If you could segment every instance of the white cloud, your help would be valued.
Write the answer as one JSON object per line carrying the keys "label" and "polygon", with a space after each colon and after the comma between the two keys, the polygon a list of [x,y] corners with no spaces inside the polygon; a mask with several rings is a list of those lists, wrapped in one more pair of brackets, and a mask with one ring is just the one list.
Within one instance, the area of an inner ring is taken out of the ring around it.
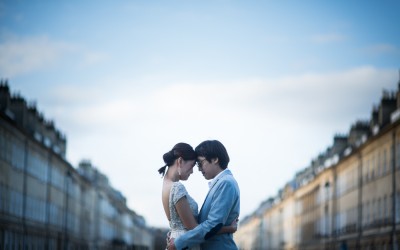
{"label": "white cloud", "polygon": [[75,49],[72,45],[65,43],[51,41],[47,36],[39,36],[41,37],[19,38],[13,37],[3,41],[0,45],[0,54],[2,55],[0,58],[0,71],[3,76],[12,77],[48,67],[52,65],[66,53],[70,52]]}
{"label": "white cloud", "polygon": [[366,53],[373,55],[380,55],[395,54],[400,55],[400,50],[397,46],[390,44],[380,43],[382,44],[378,44],[372,45],[363,49]]}
{"label": "white cloud", "polygon": [[27,37],[18,37],[11,35],[4,36],[0,44],[0,72],[2,76],[10,78],[40,70],[45,70],[61,64],[65,62],[69,56],[73,55],[76,58],[74,59],[82,68],[103,62],[109,57],[104,53],[91,51],[75,44],[61,41],[56,41],[44,35],[43,36]]}
{"label": "white cloud", "polygon": [[83,68],[94,65],[104,62],[108,59],[108,55],[106,53],[94,52],[88,52],[83,55],[82,63],[81,64]]}
{"label": "white cloud", "polygon": [[345,35],[336,33],[328,33],[324,34],[318,34],[311,37],[311,41],[317,43],[333,43],[342,42],[348,39]]}

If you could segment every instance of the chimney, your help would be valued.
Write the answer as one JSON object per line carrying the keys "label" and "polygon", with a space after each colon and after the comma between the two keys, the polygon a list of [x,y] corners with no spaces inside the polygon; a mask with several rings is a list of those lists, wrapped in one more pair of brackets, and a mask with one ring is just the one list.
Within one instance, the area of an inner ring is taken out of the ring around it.
{"label": "chimney", "polygon": [[400,68],[399,71],[399,79],[398,83],[397,98],[397,109],[400,109]]}
{"label": "chimney", "polygon": [[391,114],[396,110],[397,106],[397,101],[393,92],[383,91],[383,93],[378,111],[378,120],[380,127],[384,127],[386,124],[390,123],[391,118]]}
{"label": "chimney", "polygon": [[7,80],[0,80],[0,111],[4,111],[9,107],[10,103],[10,92]]}
{"label": "chimney", "polygon": [[356,123],[351,126],[349,134],[348,142],[352,147],[357,146],[359,146],[360,143],[363,137],[363,136],[368,137],[370,134],[370,126],[368,122],[369,121],[357,121]]}
{"label": "chimney", "polygon": [[348,145],[348,137],[344,135],[340,135],[338,134],[334,136],[334,141],[329,153],[330,157],[331,157],[337,154],[337,155],[341,155],[344,151]]}

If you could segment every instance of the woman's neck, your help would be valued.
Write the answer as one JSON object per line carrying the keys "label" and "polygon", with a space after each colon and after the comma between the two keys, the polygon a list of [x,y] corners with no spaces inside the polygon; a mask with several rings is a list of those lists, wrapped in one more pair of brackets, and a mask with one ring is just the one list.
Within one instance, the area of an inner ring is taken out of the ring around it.
{"label": "woman's neck", "polygon": [[179,181],[179,176],[176,171],[173,170],[175,169],[168,168],[167,172],[164,178],[165,179],[172,182],[176,182]]}

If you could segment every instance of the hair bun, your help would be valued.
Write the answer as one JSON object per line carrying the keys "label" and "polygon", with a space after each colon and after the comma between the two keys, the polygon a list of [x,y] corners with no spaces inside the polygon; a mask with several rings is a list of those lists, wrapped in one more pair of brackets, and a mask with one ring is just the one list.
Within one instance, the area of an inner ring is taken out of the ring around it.
{"label": "hair bun", "polygon": [[168,152],[163,155],[163,159],[165,164],[168,166],[172,165],[175,159],[175,157],[173,152],[172,150]]}

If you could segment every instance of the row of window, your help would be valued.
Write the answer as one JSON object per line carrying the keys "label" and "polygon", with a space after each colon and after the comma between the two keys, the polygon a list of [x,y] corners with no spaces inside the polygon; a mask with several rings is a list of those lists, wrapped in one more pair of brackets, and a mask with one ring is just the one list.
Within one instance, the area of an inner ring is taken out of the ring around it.
{"label": "row of window", "polygon": [[[385,196],[383,198],[379,198],[375,200],[366,202],[362,204],[362,223],[364,227],[371,225],[379,221],[382,225],[386,222],[389,223],[392,215],[392,201],[391,197]],[[342,211],[335,215],[335,226],[334,230],[339,231],[351,225],[357,225],[358,217],[358,207],[355,207]],[[325,235],[330,232],[327,231],[330,226],[330,215],[327,211],[324,216],[318,217],[319,210],[315,210],[315,213],[309,213],[301,215],[303,223],[308,223],[316,218],[315,225],[316,233],[320,235]],[[400,223],[400,192],[396,193],[395,215],[396,223]],[[274,223],[281,222],[276,215],[269,221],[264,222],[266,225],[269,224],[269,228],[274,228],[278,226]],[[296,203],[300,204],[301,202]]]}
{"label": "row of window", "polygon": [[[81,220],[73,213],[69,212],[65,215],[63,210],[58,206],[33,197],[28,196],[26,199],[26,205],[25,214],[26,218],[43,224],[47,223],[46,214],[46,206],[49,210],[49,217],[48,222],[52,225],[65,228],[70,232],[74,232],[75,234],[79,234]],[[19,191],[7,189],[6,187],[0,185],[0,212],[13,215],[17,217],[23,217],[23,194]],[[106,239],[111,239],[115,234],[115,220],[113,224],[107,221],[109,220],[102,219],[101,230],[101,234]],[[102,210],[107,212],[106,216],[108,217],[116,215],[116,209],[103,199],[102,202]],[[124,226],[126,226],[120,229],[129,232],[133,227],[132,218],[127,215],[123,216]],[[129,220],[129,223],[126,221]]]}
{"label": "row of window", "polygon": [[336,181],[336,197],[338,197],[357,187],[358,183],[358,168],[354,165],[353,165],[339,174]]}
{"label": "row of window", "polygon": [[[58,226],[62,226],[62,213],[60,208],[52,203],[48,203],[42,200],[33,197],[27,196],[25,200],[26,202],[25,214],[26,218],[35,221],[42,223],[46,223],[46,206],[48,206],[50,214],[49,220],[50,224]],[[5,187],[0,185],[0,212],[8,213],[17,217],[23,217],[23,203],[24,195],[20,192],[15,190],[9,189]]]}
{"label": "row of window", "polygon": [[27,172],[41,181],[47,183],[48,179],[48,169],[47,162],[41,159],[40,156],[32,152],[28,155],[28,163]]}
{"label": "row of window", "polygon": [[[375,200],[365,202],[363,205],[363,225],[368,225],[372,223],[377,220],[389,218],[391,216],[392,212],[392,197],[390,197],[384,196],[383,198],[379,198]],[[396,217],[400,217],[400,206],[399,201],[400,195],[398,192],[396,199]]]}
{"label": "row of window", "polygon": [[[138,226],[134,221],[135,218],[128,214],[120,214],[114,204],[106,197],[100,200],[100,203],[94,204],[95,200],[94,195],[98,194],[94,187],[83,193],[80,184],[79,176],[72,176],[67,174],[68,167],[56,158],[50,160],[49,154],[46,150],[40,151],[40,148],[36,149],[29,144],[28,148],[24,142],[11,134],[7,133],[0,126],[0,161],[6,162],[5,166],[10,168],[8,172],[10,180],[16,176],[21,176],[21,172],[45,184],[49,184],[58,190],[51,192],[52,189],[46,191],[50,191],[52,195],[58,195],[53,197],[54,201],[48,201],[31,196],[26,196],[20,191],[15,190],[8,186],[4,183],[0,183],[0,214],[12,215],[21,219],[24,217],[28,220],[41,224],[48,224],[58,228],[62,231],[66,230],[70,233],[90,239],[104,236],[99,239],[105,239],[110,240],[116,237],[123,238],[127,240],[131,240],[131,236]],[[8,236],[0,236],[0,240],[6,239],[6,243],[1,242],[0,250],[19,241],[22,244],[19,237],[8,233]],[[37,247],[34,249],[42,249],[40,244],[35,243]],[[95,221],[90,221],[95,217]],[[31,184],[29,188],[34,187]],[[29,239],[26,237],[25,242]],[[44,193],[41,197],[45,197]]]}
{"label": "row of window", "polygon": [[115,225],[106,220],[102,219],[100,225],[100,233],[102,238],[107,240],[111,240],[116,237],[116,232]]}
{"label": "row of window", "polygon": [[[51,184],[59,189],[64,190],[64,184],[65,174],[62,174],[58,168],[49,166],[48,161],[32,150],[30,152],[27,156],[27,172],[32,176],[43,182],[47,183],[50,179]],[[4,131],[0,130],[0,159],[3,159],[10,164],[14,168],[19,170],[24,171],[25,161],[26,156],[25,149],[25,145],[21,141],[11,137],[5,134]],[[51,167],[51,176],[49,177],[48,173]]]}
{"label": "row of window", "polygon": [[[362,210],[362,223],[363,227],[369,226],[373,224],[378,222],[382,225],[390,223],[392,214],[392,201],[391,197],[385,197],[363,203]],[[357,225],[358,215],[358,207],[354,207],[339,213],[335,216],[335,230],[340,230],[347,227],[349,225]],[[400,193],[397,193],[396,196],[395,213],[395,217],[396,223],[400,223]],[[325,220],[326,215],[325,217],[321,220]],[[325,232],[322,229],[321,232]]]}
{"label": "row of window", "polygon": [[[365,183],[385,175],[391,172],[390,163],[391,155],[388,149],[385,148],[376,152],[370,156],[365,156],[365,159],[363,161],[363,180]],[[348,191],[357,187],[358,183],[358,166],[354,165],[338,175],[336,187],[336,196],[340,196]],[[398,143],[396,147],[396,164],[399,169],[400,167],[400,143]]]}
{"label": "row of window", "polygon": [[[390,154],[386,148],[382,149],[384,150],[380,150],[371,156],[368,157],[367,156],[363,165],[364,166],[363,171],[365,181],[366,180],[373,179],[374,177],[378,177],[385,174],[390,171],[390,163],[389,165]],[[396,146],[400,147],[400,144]]]}
{"label": "row of window", "polygon": [[[300,214],[312,209],[317,205],[319,205],[329,200],[331,197],[332,192],[330,187],[325,187],[317,191],[319,192],[312,196],[304,197],[301,203],[298,201],[296,209],[296,214]],[[351,190],[357,188],[357,169],[351,168],[338,176],[336,184],[336,197],[339,197]]]}
{"label": "row of window", "polygon": [[101,199],[100,202],[100,210],[102,213],[104,215],[109,218],[112,218],[118,215],[118,213],[115,207],[106,199]]}
{"label": "row of window", "polygon": [[[57,226],[60,228],[64,226],[66,228],[71,232],[78,234],[80,226],[79,225],[80,220],[74,213],[68,212],[66,215],[66,219],[64,212],[61,208],[54,204],[50,203],[28,196],[26,199],[26,205],[25,214],[26,218],[43,224],[47,223],[46,214],[46,206],[48,206],[49,212],[49,217],[48,222],[52,225]],[[23,215],[23,193],[13,190],[8,190],[8,196],[4,187],[0,186],[0,212],[4,212],[21,218]]]}
{"label": "row of window", "polygon": [[[49,236],[37,235],[25,235],[20,232],[16,232],[9,230],[0,230],[0,249],[9,250],[17,250],[21,249],[28,250],[53,249],[77,249],[75,250],[92,249],[88,246],[92,245],[96,245],[96,243],[91,243],[84,241],[78,243],[74,240],[63,238],[60,234],[57,238]],[[123,238],[125,243],[131,246],[129,249],[145,249],[149,249],[149,244],[148,246],[142,245],[134,246],[132,236],[126,233]],[[142,242],[134,242],[137,244],[144,243]]]}
{"label": "row of window", "polygon": [[[379,151],[371,156],[366,158],[363,165],[363,182],[367,182],[380,177],[391,172],[391,165],[390,160],[392,159],[389,148],[385,148]],[[396,147],[395,159],[396,163],[396,168],[400,168],[400,143],[396,143]]]}
{"label": "row of window", "polygon": [[23,234],[10,231],[5,230],[7,231],[1,232],[4,235],[0,235],[0,249],[12,250],[17,249],[45,249],[45,245],[48,245],[49,249],[57,249],[57,243],[56,239],[48,239],[43,237],[27,235],[24,236]]}
{"label": "row of window", "polygon": [[[32,176],[41,181],[46,183],[50,182],[53,186],[61,190],[65,190],[65,181],[66,177],[68,182],[68,194],[73,197],[77,199],[80,197],[80,189],[78,185],[74,182],[68,179],[65,173],[63,174],[57,167],[53,166],[48,166],[48,161],[44,160],[38,153],[30,152],[28,156],[27,172]],[[10,163],[12,167],[19,170],[24,171],[25,150],[23,144],[16,140],[10,140],[12,141],[7,143],[7,147],[11,149],[2,151],[1,151],[0,155],[0,159],[4,159],[5,161]],[[0,142],[4,147],[5,143],[4,138],[0,133]]]}

